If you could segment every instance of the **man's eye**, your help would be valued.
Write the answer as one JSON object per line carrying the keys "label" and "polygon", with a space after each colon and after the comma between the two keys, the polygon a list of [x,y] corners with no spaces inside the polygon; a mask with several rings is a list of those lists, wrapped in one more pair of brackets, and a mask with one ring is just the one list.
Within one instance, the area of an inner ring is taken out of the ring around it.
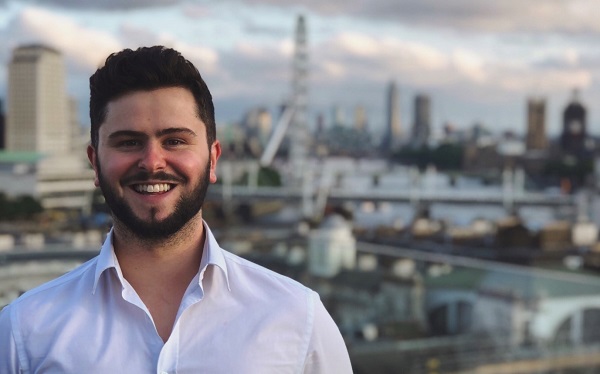
{"label": "man's eye", "polygon": [[139,145],[140,144],[139,141],[135,140],[126,140],[119,142],[119,144],[118,145],[122,147],[134,147]]}
{"label": "man's eye", "polygon": [[176,146],[185,144],[182,140],[178,139],[170,139],[166,141],[165,144],[171,146]]}

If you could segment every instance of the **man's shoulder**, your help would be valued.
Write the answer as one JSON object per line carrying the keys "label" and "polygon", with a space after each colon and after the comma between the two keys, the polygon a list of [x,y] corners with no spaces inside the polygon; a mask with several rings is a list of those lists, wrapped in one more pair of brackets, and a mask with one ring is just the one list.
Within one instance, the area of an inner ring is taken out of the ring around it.
{"label": "man's shoulder", "polygon": [[226,260],[228,276],[232,289],[235,287],[252,288],[273,294],[281,294],[305,298],[314,295],[314,291],[297,281],[289,277],[276,272],[242,257],[227,251],[223,251]]}
{"label": "man's shoulder", "polygon": [[28,290],[10,304],[13,308],[24,309],[36,309],[43,305],[53,305],[57,307],[64,307],[61,302],[78,296],[76,291],[86,287],[92,294],[95,267],[97,256],[66,273],[54,279]]}

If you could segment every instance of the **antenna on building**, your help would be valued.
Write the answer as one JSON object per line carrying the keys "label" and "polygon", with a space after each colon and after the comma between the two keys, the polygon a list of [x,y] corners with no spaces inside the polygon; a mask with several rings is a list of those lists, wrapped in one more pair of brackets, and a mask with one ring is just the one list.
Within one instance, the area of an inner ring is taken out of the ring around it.
{"label": "antenna on building", "polygon": [[572,102],[577,103],[579,103],[581,101],[580,98],[580,89],[578,88],[574,88],[573,91],[572,98]]}

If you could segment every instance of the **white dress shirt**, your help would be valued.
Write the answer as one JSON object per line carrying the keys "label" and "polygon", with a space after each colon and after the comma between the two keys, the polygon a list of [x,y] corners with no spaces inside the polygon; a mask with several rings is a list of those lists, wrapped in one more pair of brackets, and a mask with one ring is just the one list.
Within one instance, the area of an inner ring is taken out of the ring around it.
{"label": "white dress shirt", "polygon": [[98,256],[65,275],[26,293],[6,307],[0,314],[0,373],[199,373],[256,374],[281,373],[328,373],[339,374],[352,372],[346,347],[339,331],[316,293],[295,281],[259,266],[221,249],[205,223],[206,239],[199,272],[189,286],[182,300],[171,335],[165,343],[158,334],[150,313],[133,288],[123,276],[112,246],[112,231],[108,236]]}

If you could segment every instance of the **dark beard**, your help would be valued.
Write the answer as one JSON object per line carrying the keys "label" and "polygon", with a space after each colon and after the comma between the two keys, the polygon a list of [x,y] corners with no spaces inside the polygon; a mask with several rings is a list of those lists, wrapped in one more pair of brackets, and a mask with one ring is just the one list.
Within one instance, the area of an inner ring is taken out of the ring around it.
{"label": "dark beard", "polygon": [[[196,186],[189,194],[182,194],[176,205],[173,213],[163,220],[156,220],[156,211],[152,208],[150,221],[146,221],[136,216],[132,209],[124,199],[118,196],[106,181],[101,171],[100,165],[97,159],[98,171],[98,176],[100,187],[106,202],[112,213],[114,219],[125,225],[130,232],[142,240],[153,241],[168,239],[178,232],[201,210],[206,194],[209,183],[210,169],[210,162],[208,162],[203,175],[202,174]],[[136,176],[136,181],[153,180],[173,181],[174,180],[181,181],[182,179],[178,177],[171,177],[164,173],[151,174],[147,173],[141,173]]]}

